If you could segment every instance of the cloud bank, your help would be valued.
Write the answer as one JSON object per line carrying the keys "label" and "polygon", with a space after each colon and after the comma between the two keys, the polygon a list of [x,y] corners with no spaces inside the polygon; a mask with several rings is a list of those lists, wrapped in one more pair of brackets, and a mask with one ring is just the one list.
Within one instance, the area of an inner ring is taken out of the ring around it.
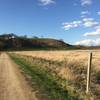
{"label": "cloud bank", "polygon": [[98,38],[94,40],[90,39],[88,39],[76,42],[75,45],[79,45],[88,46],[99,46],[100,44],[100,38]]}
{"label": "cloud bank", "polygon": [[95,30],[97,31],[89,32],[86,33],[82,36],[95,36],[100,35],[100,28],[99,28],[97,29]]}
{"label": "cloud bank", "polygon": [[99,22],[97,22],[92,18],[84,18],[83,21],[83,25],[86,27],[93,27],[99,24]]}
{"label": "cloud bank", "polygon": [[[66,30],[69,30],[73,28],[77,28],[81,26],[82,27],[87,27],[85,28],[93,27],[93,28],[97,26],[98,24],[99,26],[99,22],[96,21],[92,18],[84,18],[80,20],[76,20],[71,22],[66,22],[62,23],[63,27],[62,28]],[[84,11],[84,13],[85,13],[85,12]]]}

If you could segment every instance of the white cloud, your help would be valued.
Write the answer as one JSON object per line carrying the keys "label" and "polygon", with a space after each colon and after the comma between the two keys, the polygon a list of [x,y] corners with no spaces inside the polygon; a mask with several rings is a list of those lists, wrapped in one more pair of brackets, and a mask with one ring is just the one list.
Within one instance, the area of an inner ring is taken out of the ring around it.
{"label": "white cloud", "polygon": [[98,38],[94,40],[90,39],[88,39],[76,42],[75,45],[79,45],[88,46],[100,46],[100,38]]}
{"label": "white cloud", "polygon": [[100,11],[96,13],[98,14],[99,15],[100,15]]}
{"label": "white cloud", "polygon": [[68,30],[72,28],[75,28],[80,26],[82,22],[78,20],[77,21],[69,22],[70,23],[66,22],[68,23],[63,23],[63,29]]}
{"label": "white cloud", "polygon": [[82,45],[89,46],[94,45],[94,42],[96,41],[88,39],[86,40],[84,40],[76,42],[75,45]]}
{"label": "white cloud", "polygon": [[99,23],[93,20],[95,19],[91,18],[84,18],[83,21],[83,25],[86,27],[92,27],[98,25]]}
{"label": "white cloud", "polygon": [[82,11],[81,13],[81,17],[84,18],[88,16],[89,14],[90,16],[90,12],[88,11]]}
{"label": "white cloud", "polygon": [[40,4],[44,6],[51,4],[55,4],[56,2],[53,0],[39,0]]}
{"label": "white cloud", "polygon": [[84,18],[83,21],[93,21],[95,19],[91,18]]}
{"label": "white cloud", "polygon": [[83,35],[84,36],[95,36],[100,35],[100,29],[96,29],[96,31],[92,32],[88,32]]}
{"label": "white cloud", "polygon": [[81,0],[81,4],[82,6],[91,5],[92,4],[92,0]]}
{"label": "white cloud", "polygon": [[100,46],[100,38],[96,39],[95,43],[97,43],[95,44]]}
{"label": "white cloud", "polygon": [[[100,23],[96,21],[92,18],[83,18],[83,19],[70,22],[66,22],[61,25],[63,25],[63,29],[68,30],[74,28],[80,27],[81,26],[82,27],[83,26],[87,28],[91,27],[90,28],[92,27],[93,28],[97,29],[95,28],[99,26],[100,26]],[[100,27],[99,27],[99,28],[100,28]]]}
{"label": "white cloud", "polygon": [[84,15],[89,14],[89,11],[82,11],[81,14]]}

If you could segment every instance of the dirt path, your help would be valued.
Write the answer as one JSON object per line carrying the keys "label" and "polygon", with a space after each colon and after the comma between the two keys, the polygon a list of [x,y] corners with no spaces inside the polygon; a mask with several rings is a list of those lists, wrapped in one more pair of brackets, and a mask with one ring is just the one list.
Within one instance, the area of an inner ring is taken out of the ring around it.
{"label": "dirt path", "polygon": [[18,66],[13,62],[11,60],[8,56],[7,54],[3,53],[0,55],[0,100],[37,100],[35,96],[35,93],[32,93],[30,88],[25,80],[25,78],[23,77],[18,69]]}

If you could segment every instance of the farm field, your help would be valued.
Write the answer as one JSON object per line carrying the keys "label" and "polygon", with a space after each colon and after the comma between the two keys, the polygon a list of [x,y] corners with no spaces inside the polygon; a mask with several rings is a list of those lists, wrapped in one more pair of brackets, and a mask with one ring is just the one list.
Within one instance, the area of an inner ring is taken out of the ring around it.
{"label": "farm field", "polygon": [[[73,51],[29,51],[15,52],[16,53],[22,55],[30,56],[38,58],[41,58],[54,61],[63,61],[68,60],[66,61],[73,63],[75,62],[79,63],[83,63],[87,68],[88,55],[89,51],[87,50],[77,50]],[[100,66],[99,68],[100,62],[99,63],[100,59],[100,50],[94,50],[93,53],[93,60],[92,64],[95,65],[94,68],[94,69],[99,70],[100,70]]]}
{"label": "farm field", "polygon": [[[73,96],[77,97],[79,96],[78,100],[99,100],[100,98],[100,61],[99,63],[100,57],[100,51],[98,50],[93,51],[92,67],[91,76],[91,80],[90,93],[88,97],[85,92],[86,90],[86,79],[87,69],[88,57],[89,51],[80,50],[82,51],[75,50],[77,51],[28,51],[14,52],[15,55],[20,58],[25,60],[25,61],[30,63],[28,64],[40,66],[40,68],[46,69],[49,74],[49,72],[54,76],[60,77],[58,78],[62,80],[68,81],[68,82],[67,86],[65,81],[65,83],[62,81],[58,82],[64,90],[66,86],[66,88]],[[62,100],[64,99],[60,99],[58,100]]]}
{"label": "farm field", "polygon": [[47,100],[99,100],[100,98],[100,69],[99,65],[100,65],[99,61],[100,57],[100,51],[93,51],[92,67],[91,74],[89,93],[87,95],[86,92],[86,85],[87,69],[88,57],[89,51],[23,51],[19,52],[10,52],[6,53],[2,52],[0,54],[0,85],[0,100],[17,100],[17,95],[19,99],[20,100]]}

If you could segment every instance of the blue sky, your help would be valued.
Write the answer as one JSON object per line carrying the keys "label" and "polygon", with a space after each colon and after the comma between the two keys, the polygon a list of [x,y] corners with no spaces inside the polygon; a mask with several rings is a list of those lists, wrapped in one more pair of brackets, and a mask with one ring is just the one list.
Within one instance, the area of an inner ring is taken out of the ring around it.
{"label": "blue sky", "polygon": [[98,0],[0,0],[0,34],[5,33],[15,33],[19,35],[24,35],[33,36],[44,37],[60,39],[63,39],[65,42],[73,44],[90,45],[100,45],[100,1]]}

